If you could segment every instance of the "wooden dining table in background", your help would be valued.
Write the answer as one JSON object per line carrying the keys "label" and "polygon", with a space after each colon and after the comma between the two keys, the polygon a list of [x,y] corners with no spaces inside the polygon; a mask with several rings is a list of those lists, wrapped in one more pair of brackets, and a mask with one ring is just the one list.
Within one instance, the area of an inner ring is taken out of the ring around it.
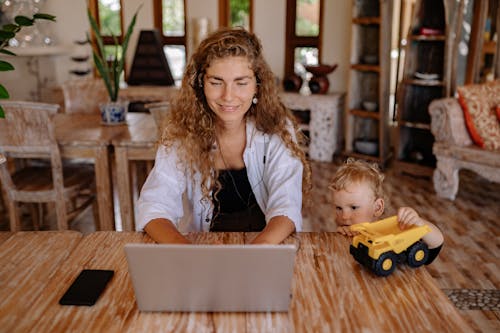
{"label": "wooden dining table in background", "polygon": [[[93,232],[82,238],[76,245],[47,247],[47,241],[41,233],[15,233],[0,245],[0,253],[8,252],[13,257],[0,256],[1,284],[7,284],[3,278],[7,272],[15,267],[17,274],[9,274],[10,289],[0,288],[0,300],[9,297],[8,307],[1,303],[0,314],[0,327],[12,332],[36,331],[45,332],[271,332],[470,332],[470,328],[424,267],[414,269],[404,265],[399,266],[394,273],[387,277],[377,277],[353,260],[349,253],[349,239],[339,234],[326,232],[293,234],[283,243],[294,244],[298,247],[292,284],[292,299],[288,312],[274,313],[205,313],[139,312],[137,307],[123,247],[128,243],[152,243],[146,234],[138,232]],[[57,302],[82,269],[111,269],[115,271],[115,275],[102,295],[94,306],[61,306]],[[193,242],[199,244],[247,244],[255,237],[256,233],[191,233],[186,236]],[[24,275],[34,263],[38,267],[52,266],[50,270],[37,270],[28,277]],[[14,249],[21,254],[31,252],[29,261],[21,255],[14,256]],[[13,292],[17,293],[15,298],[8,296]],[[262,271],[262,279],[267,278]]]}
{"label": "wooden dining table in background", "polygon": [[61,154],[63,158],[72,159],[89,159],[93,161],[95,170],[97,203],[99,216],[99,223],[98,230],[115,230],[114,208],[113,201],[113,189],[111,164],[112,152],[112,142],[114,138],[127,137],[130,128],[134,128],[135,124],[141,122],[145,117],[153,119],[148,113],[128,113],[126,124],[110,126],[101,124],[100,115],[96,114],[83,114],[73,113],[71,114],[58,114],[55,116],[56,138],[58,143],[61,148]]}

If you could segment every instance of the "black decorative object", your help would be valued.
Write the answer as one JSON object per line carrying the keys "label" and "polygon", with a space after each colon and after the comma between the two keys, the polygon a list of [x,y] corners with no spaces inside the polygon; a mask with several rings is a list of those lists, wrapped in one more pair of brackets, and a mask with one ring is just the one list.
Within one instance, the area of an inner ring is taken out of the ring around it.
{"label": "black decorative object", "polygon": [[329,81],[327,75],[333,72],[337,68],[338,64],[330,65],[325,65],[319,64],[321,65],[313,65],[305,66],[305,69],[313,75],[308,84],[312,94],[324,94],[328,92],[329,86]]}
{"label": "black decorative object", "polygon": [[167,59],[163,50],[163,46],[161,42],[159,30],[155,29],[153,30],[142,30],[140,33],[130,73],[127,82],[130,85],[154,85],[171,86],[175,83],[171,73]]}

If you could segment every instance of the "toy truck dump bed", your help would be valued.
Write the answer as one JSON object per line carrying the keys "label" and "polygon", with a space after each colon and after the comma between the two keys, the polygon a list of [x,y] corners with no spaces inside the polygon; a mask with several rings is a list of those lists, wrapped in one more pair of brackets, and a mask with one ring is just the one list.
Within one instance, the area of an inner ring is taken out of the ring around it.
{"label": "toy truck dump bed", "polygon": [[407,262],[412,267],[418,267],[422,265],[427,261],[428,255],[428,250],[427,245],[420,239],[427,233],[432,230],[426,225],[422,226],[414,226],[405,230],[400,229],[396,215],[382,220],[370,223],[362,223],[351,226],[351,230],[358,232],[358,235],[354,236],[352,243],[350,247],[350,252],[356,260],[373,271],[376,275],[387,276],[393,272],[397,263]]}

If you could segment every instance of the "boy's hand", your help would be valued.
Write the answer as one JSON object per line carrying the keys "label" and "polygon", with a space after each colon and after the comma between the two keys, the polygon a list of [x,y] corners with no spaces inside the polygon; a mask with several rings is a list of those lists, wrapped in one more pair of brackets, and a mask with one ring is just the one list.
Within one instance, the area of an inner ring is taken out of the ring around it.
{"label": "boy's hand", "polygon": [[351,237],[357,235],[358,233],[359,232],[352,231],[350,228],[350,226],[338,226],[336,230],[336,232],[341,234],[347,236]]}
{"label": "boy's hand", "polygon": [[410,207],[400,207],[397,214],[400,229],[404,230],[414,225],[419,226],[421,226],[425,224],[425,223],[414,209]]}

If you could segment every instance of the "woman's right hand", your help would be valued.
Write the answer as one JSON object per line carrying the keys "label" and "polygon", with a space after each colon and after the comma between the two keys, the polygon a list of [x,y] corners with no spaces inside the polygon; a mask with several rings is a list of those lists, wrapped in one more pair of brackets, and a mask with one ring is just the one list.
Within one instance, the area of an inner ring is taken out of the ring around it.
{"label": "woman's right hand", "polygon": [[149,236],[158,243],[171,244],[191,244],[191,242],[181,234],[173,223],[169,219],[158,218],[150,221],[144,228],[144,229]]}

